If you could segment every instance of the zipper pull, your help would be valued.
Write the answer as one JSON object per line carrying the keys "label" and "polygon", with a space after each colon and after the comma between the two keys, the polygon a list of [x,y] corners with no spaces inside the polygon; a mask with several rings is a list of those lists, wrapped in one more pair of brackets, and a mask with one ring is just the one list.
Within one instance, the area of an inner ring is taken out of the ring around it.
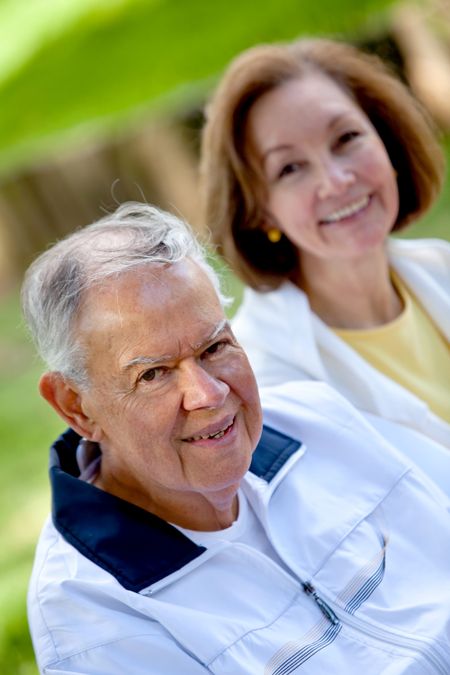
{"label": "zipper pull", "polygon": [[318,606],[323,615],[334,625],[339,625],[339,620],[337,616],[325,601],[320,598],[317,594],[315,589],[310,582],[302,582],[303,589],[307,595],[311,595],[314,600]]}

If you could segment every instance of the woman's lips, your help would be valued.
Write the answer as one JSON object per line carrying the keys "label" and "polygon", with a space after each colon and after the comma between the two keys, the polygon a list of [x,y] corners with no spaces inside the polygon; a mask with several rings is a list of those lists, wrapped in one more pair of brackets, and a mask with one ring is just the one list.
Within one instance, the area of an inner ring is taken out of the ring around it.
{"label": "woman's lips", "polygon": [[320,224],[333,224],[350,217],[365,209],[368,205],[370,201],[370,194],[352,202],[342,208],[335,211],[326,217],[319,220]]}

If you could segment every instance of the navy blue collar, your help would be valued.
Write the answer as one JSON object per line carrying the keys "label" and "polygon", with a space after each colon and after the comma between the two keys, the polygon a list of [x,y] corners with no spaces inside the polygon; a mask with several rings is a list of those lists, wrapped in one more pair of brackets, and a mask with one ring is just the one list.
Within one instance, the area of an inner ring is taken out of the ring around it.
{"label": "navy blue collar", "polygon": [[[86,557],[114,576],[126,589],[138,592],[179,569],[203,553],[205,548],[197,545],[177,529],[156,516],[128,502],[103,491],[90,484],[78,479],[79,471],[76,459],[76,451],[80,438],[73,430],[69,429],[52,445],[50,457],[50,479],[52,487],[52,514],[54,525],[64,538]],[[301,443],[268,427],[264,427],[260,441],[254,453],[250,470],[257,475],[269,482],[292,454],[300,447]]]}

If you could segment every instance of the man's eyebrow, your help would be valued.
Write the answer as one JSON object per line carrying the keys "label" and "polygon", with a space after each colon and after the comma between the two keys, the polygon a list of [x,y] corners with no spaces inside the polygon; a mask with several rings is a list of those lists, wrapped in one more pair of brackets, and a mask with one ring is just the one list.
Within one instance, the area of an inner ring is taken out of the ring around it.
{"label": "man's eyebrow", "polygon": [[206,344],[211,341],[213,340],[221,333],[225,330],[227,330],[231,331],[231,327],[229,321],[225,318],[219,322],[205,341],[199,345],[200,348],[201,344]]}
{"label": "man's eyebrow", "polygon": [[[132,368],[139,365],[162,365],[166,362],[174,360],[176,356],[172,354],[164,354],[156,357],[150,356],[138,356],[132,359],[123,366],[122,370],[127,371]],[[206,339],[193,346],[196,350],[209,343],[214,340],[217,336],[225,330],[231,330],[230,324],[227,319],[223,319],[215,326],[212,332],[208,335]]]}
{"label": "man's eyebrow", "polygon": [[139,356],[134,358],[125,364],[121,369],[125,372],[136,366],[141,365],[149,365],[151,366],[156,364],[161,365],[173,359],[173,355],[163,355],[159,357]]}

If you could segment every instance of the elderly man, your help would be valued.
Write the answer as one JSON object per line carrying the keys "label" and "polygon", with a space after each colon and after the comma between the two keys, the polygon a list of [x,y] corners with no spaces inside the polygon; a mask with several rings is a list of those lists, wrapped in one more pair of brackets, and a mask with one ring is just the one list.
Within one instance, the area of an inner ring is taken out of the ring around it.
{"label": "elderly man", "polygon": [[425,675],[450,672],[450,518],[444,493],[380,438],[340,396],[318,383],[287,384],[263,395],[264,425],[253,373],[225,318],[217,280],[188,228],[174,217],[148,206],[129,204],[95,224],[73,234],[43,254],[30,268],[24,286],[24,312],[49,371],[41,377],[40,392],[70,427],[51,449],[52,515],[40,538],[29,593],[29,619],[40,672],[97,675],[195,675],[207,672],[234,675],[309,673]]}

